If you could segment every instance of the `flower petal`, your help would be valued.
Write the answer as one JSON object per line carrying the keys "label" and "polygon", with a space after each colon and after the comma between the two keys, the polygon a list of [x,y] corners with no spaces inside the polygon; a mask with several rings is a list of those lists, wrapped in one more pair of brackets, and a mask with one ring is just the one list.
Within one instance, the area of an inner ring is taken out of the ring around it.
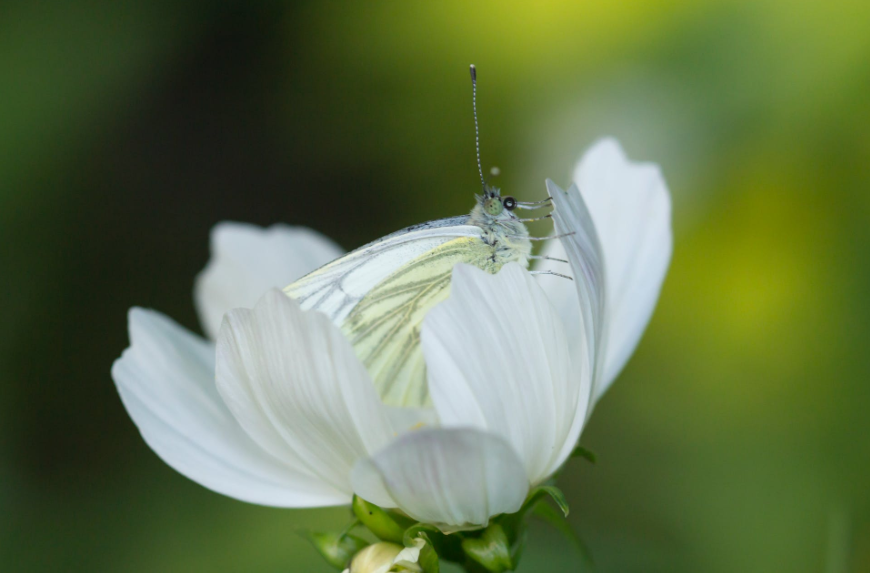
{"label": "flower petal", "polygon": [[343,251],[330,240],[310,229],[277,224],[265,229],[254,225],[230,222],[216,224],[211,233],[211,258],[205,268],[197,277],[194,290],[194,299],[205,333],[212,339],[216,338],[225,312],[238,307],[250,308],[269,288],[282,288],[306,274],[342,255]]}
{"label": "flower petal", "polygon": [[218,337],[216,376],[218,390],[235,417],[256,442],[276,457],[319,478],[340,491],[351,493],[350,471],[356,461],[379,449],[394,436],[386,413],[364,368],[355,355],[349,342],[324,314],[314,311],[302,311],[297,302],[277,290],[270,290],[253,309],[235,309],[227,313]]}
{"label": "flower petal", "polygon": [[426,426],[434,427],[439,425],[438,415],[434,409],[430,408],[418,408],[386,406],[386,411],[393,429],[398,433],[404,433],[405,431],[416,430]]}
{"label": "flower petal", "polygon": [[672,255],[671,203],[668,189],[658,166],[650,163],[636,163],[629,161],[619,143],[613,139],[605,139],[594,145],[584,156],[576,167],[574,177],[594,222],[602,249],[606,272],[608,334],[604,372],[597,390],[598,395],[604,392],[621,370],[633,352],[652,315]]}
{"label": "flower petal", "polygon": [[[554,205],[553,217],[556,233],[562,236],[558,243],[560,250],[554,254],[559,258],[568,258],[573,279],[570,285],[550,281],[543,284],[551,301],[559,308],[566,323],[570,325],[569,338],[575,363],[587,365],[592,371],[592,381],[591,392],[594,400],[603,369],[603,360],[606,338],[605,274],[601,249],[594,224],[578,189],[573,185],[565,192],[547,178],[546,185]],[[551,249],[547,256],[554,255]]]}
{"label": "flower petal", "polygon": [[353,470],[352,478],[354,489],[359,496],[381,507],[398,507],[414,519],[439,526],[446,531],[485,526],[491,517],[503,513],[512,513],[519,510],[528,492],[529,486],[522,464],[509,444],[496,435],[471,428],[438,428],[415,431],[404,435],[370,458],[359,462]]}
{"label": "flower petal", "polygon": [[516,263],[510,263],[494,276],[467,264],[454,267],[450,298],[430,311],[424,321],[421,337],[428,370],[429,388],[439,418],[444,426],[471,426],[487,430],[506,439],[523,461],[529,482],[536,484],[550,476],[565,460],[576,443],[582,428],[591,388],[591,373],[587,363],[573,363],[570,349],[561,320],[545,294],[537,284],[537,280],[567,280],[556,277],[534,277]]}
{"label": "flower petal", "polygon": [[233,417],[218,394],[214,384],[214,346],[182,328],[165,316],[153,311],[135,308],[129,313],[130,346],[112,366],[112,375],[125,407],[148,445],[169,465],[187,477],[215,491],[240,500],[266,505],[289,507],[325,506],[347,503],[347,495],[312,477],[287,466],[264,451],[252,441]]}

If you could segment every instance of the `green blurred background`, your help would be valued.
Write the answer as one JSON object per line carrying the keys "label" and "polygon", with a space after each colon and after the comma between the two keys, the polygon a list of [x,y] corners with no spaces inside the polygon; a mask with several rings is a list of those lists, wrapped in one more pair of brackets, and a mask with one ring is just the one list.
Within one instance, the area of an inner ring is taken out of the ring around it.
{"label": "green blurred background", "polygon": [[[171,471],[145,446],[120,403],[108,370],[127,343],[125,310],[133,304],[157,308],[199,332],[191,298],[192,279],[208,259],[208,231],[216,221],[285,222],[317,228],[349,249],[411,223],[467,212],[477,186],[467,65],[477,64],[484,165],[500,165],[506,192],[530,199],[543,197],[545,176],[565,185],[576,158],[598,136],[617,135],[632,158],[660,162],[674,197],[675,254],[658,309],[634,358],[598,408],[582,440],[600,456],[597,466],[573,461],[560,481],[601,572],[870,572],[870,264],[870,2],[735,1],[513,2],[220,3],[141,0],[133,2],[20,2],[0,8],[0,271],[4,291],[0,332],[0,571],[191,571],[324,572],[329,570],[294,532],[300,526],[338,528],[347,520],[345,510],[297,511],[255,507],[214,494]],[[578,571],[570,545],[539,523],[520,571]]]}

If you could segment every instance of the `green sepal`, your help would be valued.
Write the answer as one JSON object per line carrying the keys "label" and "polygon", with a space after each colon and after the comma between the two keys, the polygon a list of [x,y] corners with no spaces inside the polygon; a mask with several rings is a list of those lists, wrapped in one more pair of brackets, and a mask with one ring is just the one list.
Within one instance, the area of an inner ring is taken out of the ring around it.
{"label": "green sepal", "polygon": [[302,535],[307,538],[328,563],[339,570],[345,569],[355,554],[371,543],[356,536],[345,533],[317,532],[303,531]]}
{"label": "green sepal", "polygon": [[597,455],[592,451],[585,448],[581,446],[577,446],[571,453],[571,458],[578,457],[585,459],[594,465],[597,461]]}
{"label": "green sepal", "polygon": [[540,518],[548,523],[561,533],[565,538],[569,540],[580,556],[590,564],[594,564],[590,551],[588,547],[564,515],[559,512],[551,506],[547,504],[537,504],[533,511],[535,516]]}
{"label": "green sepal", "polygon": [[498,523],[491,523],[484,531],[480,537],[472,538],[466,538],[462,540],[462,549],[469,558],[482,566],[491,573],[500,573],[514,569],[514,563],[511,552],[511,548],[508,538],[503,529]]}
{"label": "green sepal", "polygon": [[531,506],[531,510],[537,505],[537,501],[545,494],[549,495],[556,503],[566,518],[568,516],[570,509],[563,493],[560,489],[554,486],[538,486],[532,493],[527,504],[531,503],[536,497],[537,499]]}
{"label": "green sepal", "polygon": [[435,526],[423,523],[417,523],[405,530],[403,539],[403,543],[406,547],[410,547],[414,546],[414,540],[419,537],[423,538],[437,550],[441,548],[440,546],[443,539],[443,534]]}
{"label": "green sepal", "polygon": [[399,523],[400,517],[390,513],[375,505],[368,502],[357,496],[353,497],[353,512],[362,524],[381,540],[395,543],[402,544],[404,539],[404,532],[407,527]]}
{"label": "green sepal", "polygon": [[456,534],[446,535],[439,529],[432,525],[424,523],[417,523],[409,527],[405,532],[405,536],[404,543],[406,547],[412,546],[414,539],[419,536],[424,536],[440,559],[448,561],[459,562],[465,561],[466,557],[461,545],[464,534]]}
{"label": "green sepal", "polygon": [[407,548],[415,545],[415,540],[421,538],[426,541],[426,545],[421,551],[419,563],[425,573],[438,573],[440,569],[440,560],[443,556],[449,560],[463,560],[464,554],[460,546],[461,540],[460,536],[447,536],[435,526],[423,523],[416,523],[405,531],[404,543]]}
{"label": "green sepal", "polygon": [[[424,530],[420,530],[416,535],[416,539],[421,539],[425,541],[425,545],[421,550],[419,555],[418,564],[422,569],[424,573],[440,573],[440,565],[439,556],[429,536]],[[414,547],[414,538],[409,538],[406,531],[406,547]]]}
{"label": "green sepal", "polygon": [[548,495],[558,504],[560,509],[567,515],[569,509],[563,493],[554,486],[545,485],[535,488],[529,495],[521,508],[518,512],[498,517],[496,521],[503,529],[510,545],[513,564],[517,565],[524,549],[527,532],[527,517]]}

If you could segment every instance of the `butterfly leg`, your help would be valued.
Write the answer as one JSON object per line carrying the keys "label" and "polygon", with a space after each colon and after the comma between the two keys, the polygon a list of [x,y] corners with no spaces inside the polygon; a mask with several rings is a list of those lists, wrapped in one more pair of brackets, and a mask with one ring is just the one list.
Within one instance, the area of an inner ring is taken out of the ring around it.
{"label": "butterfly leg", "polygon": [[542,208],[549,207],[552,203],[552,198],[548,198],[540,201],[530,202],[517,202],[516,207],[520,209],[532,210]]}
{"label": "butterfly leg", "polygon": [[526,222],[530,222],[539,221],[552,218],[552,213],[548,213],[547,215],[539,217],[529,218],[517,218],[516,221],[525,223]]}
{"label": "butterfly leg", "polygon": [[537,255],[529,255],[527,258],[535,260],[546,260],[558,262],[563,263],[569,263],[569,261],[553,257]]}
{"label": "butterfly leg", "polygon": [[571,280],[573,280],[573,278],[567,275],[562,274],[555,272],[547,270],[548,271],[530,271],[530,275],[550,275]]}
{"label": "butterfly leg", "polygon": [[514,238],[524,238],[531,241],[542,241],[561,238],[575,235],[577,232],[569,232],[569,233],[547,236],[549,237],[537,237],[514,235],[509,235],[509,237]]}

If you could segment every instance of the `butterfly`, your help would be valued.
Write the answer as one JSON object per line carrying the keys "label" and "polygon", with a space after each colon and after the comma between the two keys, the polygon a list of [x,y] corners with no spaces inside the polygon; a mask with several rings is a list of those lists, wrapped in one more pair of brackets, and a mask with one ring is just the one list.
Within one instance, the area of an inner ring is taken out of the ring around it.
{"label": "butterfly", "polygon": [[[419,408],[431,405],[427,390],[425,362],[420,344],[420,330],[424,316],[435,305],[449,297],[452,268],[459,263],[469,264],[494,274],[507,263],[514,262],[528,269],[532,256],[532,241],[544,239],[530,236],[524,223],[550,217],[520,218],[514,212],[518,209],[536,209],[549,206],[551,201],[521,202],[510,196],[504,196],[484,179],[481,168],[478,136],[476,140],[478,168],[481,177],[482,193],[475,195],[476,203],[469,214],[414,225],[388,235],[361,247],[308,274],[285,288],[283,292],[298,301],[303,309],[324,312],[345,334],[370,375],[383,402],[390,406]],[[476,137],[478,133],[476,105],[476,69],[471,65],[473,103]],[[541,270],[538,274],[559,274]]]}

